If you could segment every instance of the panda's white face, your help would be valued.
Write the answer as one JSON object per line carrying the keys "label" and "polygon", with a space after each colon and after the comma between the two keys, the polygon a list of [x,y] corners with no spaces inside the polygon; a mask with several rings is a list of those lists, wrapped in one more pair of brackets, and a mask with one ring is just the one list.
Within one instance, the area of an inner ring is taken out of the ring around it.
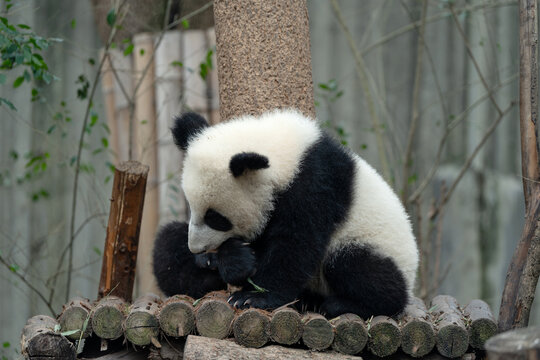
{"label": "panda's white face", "polygon": [[[285,189],[290,184],[299,168],[300,161],[304,152],[320,137],[320,131],[314,122],[296,111],[286,110],[280,110],[264,114],[259,117],[247,116],[204,129],[189,144],[184,161],[182,180],[182,186],[190,207],[191,215],[189,227],[188,245],[191,252],[198,253],[217,249],[223,242],[232,237],[240,237],[249,242],[262,232],[274,207],[274,193]],[[230,161],[236,154],[249,153],[259,154],[267,159],[269,166],[261,169],[247,170],[234,176],[230,168]]]}

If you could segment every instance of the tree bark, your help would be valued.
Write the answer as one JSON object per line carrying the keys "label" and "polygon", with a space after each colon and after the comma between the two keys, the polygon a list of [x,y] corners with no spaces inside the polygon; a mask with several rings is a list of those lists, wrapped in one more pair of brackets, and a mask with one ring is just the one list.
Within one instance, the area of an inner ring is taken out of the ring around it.
{"label": "tree bark", "polygon": [[307,313],[303,319],[304,327],[302,337],[303,343],[310,349],[319,351],[327,349],[333,343],[334,337],[334,332],[333,327],[325,317],[316,313]]}
{"label": "tree bark", "polygon": [[71,300],[68,304],[64,305],[62,312],[58,319],[61,328],[61,332],[64,332],[74,330],[80,330],[72,334],[65,336],[71,340],[79,340],[81,337],[81,330],[83,331],[82,338],[86,338],[91,335],[92,331],[90,318],[92,307],[88,299],[77,297]]}
{"label": "tree bark", "polygon": [[495,319],[488,304],[481,300],[477,299],[471,301],[464,310],[465,315],[468,317],[469,343],[473,348],[484,350],[485,341],[497,333],[497,324]]}
{"label": "tree bark", "polygon": [[133,161],[127,161],[118,165],[115,171],[111,201],[111,206],[107,231],[99,288],[98,298],[108,295],[115,295],[121,297],[127,301],[131,301],[132,297],[135,274],[138,244],[141,220],[145,195],[148,167]]}
{"label": "tree bark", "polygon": [[537,120],[538,102],[538,60],[537,0],[519,0],[520,38],[520,125],[523,187],[524,191],[526,220],[522,234],[510,264],[502,297],[499,315],[499,330],[505,331],[514,327],[527,327],[540,271],[540,178],[538,129],[540,125]]}
{"label": "tree bark", "polygon": [[469,343],[469,337],[464,323],[462,314],[455,298],[447,295],[439,295],[431,300],[431,307],[435,307],[433,311],[437,314],[435,321],[437,329],[437,336],[436,347],[440,354],[444,356],[453,358],[463,356],[467,350]]}
{"label": "tree bark", "polygon": [[221,121],[240,115],[249,114],[255,115],[271,109],[292,107],[297,108],[306,115],[311,117],[315,115],[311,66],[308,14],[305,0],[284,1],[274,0],[239,0],[235,1],[215,0],[214,5],[215,28],[216,32],[220,106]]}

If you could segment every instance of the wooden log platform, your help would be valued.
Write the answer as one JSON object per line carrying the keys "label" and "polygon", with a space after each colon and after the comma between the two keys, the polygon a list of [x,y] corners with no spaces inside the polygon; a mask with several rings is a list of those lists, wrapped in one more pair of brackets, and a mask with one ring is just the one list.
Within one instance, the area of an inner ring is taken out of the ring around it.
{"label": "wooden log platform", "polygon": [[469,341],[471,346],[477,349],[483,350],[486,340],[497,334],[497,323],[488,304],[481,300],[477,299],[472,301],[465,307],[464,312],[469,329]]}
{"label": "wooden log platform", "polygon": [[[463,357],[469,347],[482,350],[486,338],[495,333],[493,317],[488,306],[483,301],[473,300],[463,310],[452,297],[443,295],[433,298],[429,312],[422,300],[414,298],[400,317],[377,316],[366,320],[352,314],[344,314],[329,320],[319,314],[311,313],[301,314],[292,308],[284,307],[271,312],[258,309],[236,310],[226,302],[230,294],[225,291],[209,293],[198,301],[180,294],[163,300],[154,295],[146,295],[130,304],[115,296],[108,296],[95,303],[82,299],[73,299],[66,305],[58,320],[67,323],[67,317],[74,317],[73,325],[60,326],[56,320],[43,316],[32,318],[23,333],[22,343],[24,354],[46,354],[51,351],[51,340],[55,343],[54,349],[71,349],[75,350],[75,343],[80,337],[80,330],[84,330],[83,337],[91,335],[106,347],[108,341],[123,337],[132,344],[158,353],[174,340],[183,343],[188,337],[199,346],[208,346],[208,353],[229,344],[224,353],[236,354],[237,349],[244,349],[245,354],[234,360],[255,358],[272,359],[260,356],[268,349],[284,358],[329,359],[328,354],[341,354],[339,358],[351,358],[358,355],[367,359],[385,357],[400,359],[422,358],[427,359],[456,358]],[[40,329],[49,342],[30,342],[33,329]],[[292,350],[271,343],[294,347]],[[83,319],[90,319],[85,329]],[[196,349],[190,349],[191,353],[198,353]],[[306,352],[303,347],[315,352]],[[314,356],[321,352],[321,357]]]}
{"label": "wooden log platform", "polygon": [[398,349],[401,343],[401,333],[397,322],[391,318],[386,316],[377,316],[369,321],[368,330],[369,337],[368,344],[368,348],[371,353],[379,357],[385,357],[394,354]]}
{"label": "wooden log platform", "polygon": [[90,318],[91,316],[92,306],[88,299],[78,297],[74,297],[68,304],[64,305],[62,312],[60,315],[58,320],[61,328],[60,327],[62,333],[69,332],[69,334],[65,336],[71,340],[78,340],[82,338],[86,338],[91,335],[92,332]]}
{"label": "wooden log platform", "polygon": [[60,334],[56,329],[60,327],[59,323],[54,319],[50,317],[42,315],[38,315],[29,319],[22,332],[21,341],[21,350],[26,359],[41,360],[49,359],[68,360],[76,359],[76,348],[68,339]]}
{"label": "wooden log platform", "polygon": [[152,294],[148,294],[138,298],[131,306],[124,325],[125,331],[125,337],[133,344],[141,346],[148,345],[151,343],[156,343],[159,333],[159,323],[157,317],[160,302],[161,302],[160,298],[156,295]]}
{"label": "wooden log platform", "polygon": [[436,339],[435,332],[432,322],[431,314],[428,312],[424,303],[421,299],[414,297],[406,308],[402,317],[400,320],[401,326],[401,332],[402,336],[401,341],[401,348],[403,352],[413,357],[421,357],[430,353],[434,347]]}
{"label": "wooden log platform", "polygon": [[469,336],[465,325],[464,318],[455,298],[447,295],[438,295],[432,299],[431,306],[436,314],[435,324],[437,329],[436,342],[437,351],[442,355],[451,358],[461,357],[466,352],[469,345]]}

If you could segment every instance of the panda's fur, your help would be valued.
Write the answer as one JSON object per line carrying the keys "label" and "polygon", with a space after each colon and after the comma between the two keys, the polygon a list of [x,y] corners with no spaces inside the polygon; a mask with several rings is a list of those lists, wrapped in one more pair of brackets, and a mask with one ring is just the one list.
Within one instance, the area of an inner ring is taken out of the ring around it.
{"label": "panda's fur", "polygon": [[[245,116],[211,127],[199,115],[188,113],[178,118],[172,130],[174,139],[179,147],[185,151],[182,184],[191,212],[189,226],[176,221],[163,227],[157,237],[154,252],[154,271],[160,287],[167,295],[182,293],[198,297],[209,291],[225,288],[227,282],[242,285],[243,289],[231,295],[230,303],[238,307],[274,308],[298,299],[315,305],[331,317],[349,311],[365,317],[372,315],[394,315],[403,310],[413,289],[418,263],[418,252],[409,220],[401,203],[390,187],[375,170],[357,155],[337,144],[317,126],[316,122],[293,110],[276,110],[257,117]],[[268,291],[255,293],[247,279]]]}

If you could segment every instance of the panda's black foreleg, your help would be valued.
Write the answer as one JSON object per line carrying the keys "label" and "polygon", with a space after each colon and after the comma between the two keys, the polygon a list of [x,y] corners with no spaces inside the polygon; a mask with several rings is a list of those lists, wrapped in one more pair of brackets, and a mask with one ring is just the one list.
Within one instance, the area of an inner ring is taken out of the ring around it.
{"label": "panda's black foreleg", "polygon": [[225,289],[226,285],[221,278],[217,270],[212,270],[216,265],[216,259],[210,254],[195,255],[190,252],[188,248],[188,224],[174,221],[163,226],[158,233],[155,241],[153,253],[153,268],[159,288],[167,295],[182,294],[188,295],[194,298],[199,298],[211,291]]}
{"label": "panda's black foreleg", "polygon": [[330,255],[323,264],[323,272],[327,282],[333,294],[324,300],[321,307],[321,311],[331,318],[344,313],[355,313],[365,319],[373,315],[383,315],[392,316],[401,313],[408,302],[408,294],[405,280],[403,275],[391,259],[380,256],[369,247],[350,245]]}

